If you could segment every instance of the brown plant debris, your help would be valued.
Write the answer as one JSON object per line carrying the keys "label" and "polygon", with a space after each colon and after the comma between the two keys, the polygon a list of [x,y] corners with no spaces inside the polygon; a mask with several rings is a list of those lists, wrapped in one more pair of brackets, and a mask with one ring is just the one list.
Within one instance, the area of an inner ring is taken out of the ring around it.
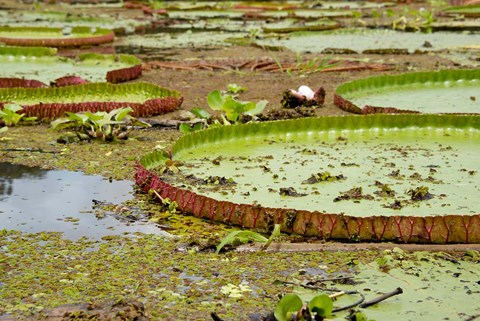
{"label": "brown plant debris", "polygon": [[337,175],[332,175],[328,172],[318,172],[320,173],[313,174],[306,180],[301,183],[306,184],[314,184],[320,182],[330,182],[347,179],[346,178],[343,174]]}
{"label": "brown plant debris", "polygon": [[283,196],[287,196],[296,197],[306,196],[308,194],[302,193],[300,193],[296,191],[293,187],[289,187],[285,188],[280,188],[279,194]]}
{"label": "brown plant debris", "polygon": [[[230,59],[210,61],[203,60],[199,61],[155,61],[147,62],[142,65],[143,70],[162,69],[185,70],[210,70],[208,71],[237,70],[264,71],[273,72],[280,72],[287,70],[294,72],[298,69],[296,63],[290,62],[279,62],[271,58],[264,58],[262,59],[236,60]],[[394,67],[386,64],[368,63],[353,60],[351,61],[334,61],[335,65],[331,67],[324,68],[320,72],[332,72],[355,71],[369,70],[376,71],[385,71],[390,70]]]}
{"label": "brown plant debris", "polygon": [[356,202],[358,202],[363,199],[366,200],[373,200],[374,198],[372,195],[368,194],[363,194],[362,187],[355,187],[345,192],[341,195],[335,198],[333,201],[336,202],[344,200],[353,200]]}

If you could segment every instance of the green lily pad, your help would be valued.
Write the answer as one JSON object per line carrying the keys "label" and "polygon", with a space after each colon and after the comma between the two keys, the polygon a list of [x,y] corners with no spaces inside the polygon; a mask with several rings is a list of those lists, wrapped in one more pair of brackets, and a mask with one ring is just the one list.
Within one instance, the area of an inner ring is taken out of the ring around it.
{"label": "green lily pad", "polygon": [[34,11],[18,11],[10,12],[4,11],[0,12],[0,25],[28,27],[39,27],[47,25],[51,27],[62,28],[68,26],[72,27],[79,26],[101,28],[114,30],[120,33],[132,33],[139,29],[150,26],[150,21],[142,19],[130,19],[121,15],[115,18],[109,15],[103,14],[99,16],[90,15],[83,12],[78,12],[78,9],[69,9],[70,13],[65,12],[47,11],[36,10]]}
{"label": "green lily pad", "polygon": [[470,6],[455,6],[449,7],[443,10],[444,13],[454,15],[462,15],[466,17],[480,17],[480,5],[474,5]]}
{"label": "green lily pad", "polygon": [[[216,128],[184,136],[173,146],[173,158],[184,163],[183,175],[159,176],[153,181],[136,180],[140,186],[159,187],[163,197],[175,199],[183,210],[198,216],[245,226],[263,228],[270,226],[273,222],[282,224],[283,230],[301,234],[340,238],[379,239],[416,242],[451,242],[454,234],[467,242],[480,237],[465,227],[455,232],[449,228],[451,220],[480,220],[478,216],[480,209],[473,200],[480,191],[479,170],[480,116],[428,115],[372,115],[316,118]],[[234,181],[231,185],[205,184],[201,181],[210,176],[221,177]],[[311,180],[311,176],[331,178]],[[143,176],[151,177],[139,169]]]}
{"label": "green lily pad", "polygon": [[[256,41],[258,45],[275,46],[283,46],[296,52],[299,51],[321,52],[330,48],[347,49],[359,52],[367,53],[372,50],[383,50],[402,49],[408,52],[423,51],[437,51],[450,48],[470,46],[478,44],[478,35],[450,32],[421,33],[405,32],[391,30],[369,29],[337,29],[339,30],[315,32],[301,32],[289,34],[289,37],[278,39],[269,38]],[[423,45],[428,42],[429,46]]]}
{"label": "green lily pad", "polygon": [[263,28],[264,32],[288,33],[292,32],[303,31],[309,31],[328,30],[340,28],[340,24],[338,22],[328,19],[320,19],[310,22],[301,21],[296,19],[284,19],[283,21],[266,24]]}
{"label": "green lily pad", "polygon": [[96,45],[111,42],[115,39],[113,31],[106,29],[91,27],[69,27],[61,28],[39,27],[15,27],[5,26],[0,28],[0,43],[17,46],[33,46],[56,47],[66,47],[77,46]]}
{"label": "green lily pad", "polygon": [[23,107],[22,113],[29,117],[33,116],[43,119],[50,119],[63,116],[66,111],[73,112],[88,111],[92,112],[101,111],[110,111],[117,108],[132,107],[134,117],[147,117],[172,111],[180,106],[183,100],[179,92],[161,87],[150,83],[138,82],[134,83],[117,84],[103,83],[95,83],[62,87],[36,88],[0,88],[0,103],[16,103]]}
{"label": "green lily pad", "polygon": [[129,80],[137,78],[141,75],[141,61],[134,56],[126,55],[120,55],[82,54],[78,56],[78,59],[73,59],[57,56],[54,49],[50,48],[28,47],[0,47],[0,62],[2,65],[0,72],[0,77],[11,77],[37,80],[47,84],[59,78],[67,75],[72,76],[77,76],[91,82],[105,82],[107,79],[112,82],[117,82]]}
{"label": "green lily pad", "polygon": [[480,113],[480,97],[477,97],[480,92],[480,68],[470,70],[445,70],[437,72],[421,72],[396,75],[379,76],[357,80],[342,84],[336,89],[335,100],[336,105],[343,109],[358,113],[397,112],[448,113]]}
{"label": "green lily pad", "polygon": [[[413,316],[417,319],[464,319],[468,316],[480,314],[480,308],[474,293],[478,287],[480,269],[478,263],[459,260],[448,261],[448,257],[441,259],[443,254],[439,254],[437,258],[433,257],[429,253],[419,252],[412,255],[417,259],[402,260],[397,254],[385,255],[387,272],[381,272],[382,266],[375,262],[365,265],[360,265],[357,277],[364,281],[363,287],[370,289],[367,300],[399,287],[403,290],[403,294],[397,296],[364,310],[370,319],[379,320],[385,319],[408,320],[407,316]],[[347,286],[346,289],[355,290],[355,286]]]}
{"label": "green lily pad", "polygon": [[118,46],[123,46],[149,48],[159,48],[163,49],[170,48],[192,48],[190,47],[199,48],[229,45],[226,40],[232,37],[232,35],[239,36],[248,35],[247,32],[202,31],[186,31],[188,32],[176,33],[164,32],[155,34],[137,35],[130,35],[121,39],[116,42]]}

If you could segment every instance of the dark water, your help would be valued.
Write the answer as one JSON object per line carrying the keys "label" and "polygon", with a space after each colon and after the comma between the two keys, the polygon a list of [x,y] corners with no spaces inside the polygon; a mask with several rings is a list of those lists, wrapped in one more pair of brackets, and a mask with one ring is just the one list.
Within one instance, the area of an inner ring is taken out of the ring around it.
{"label": "dark water", "polygon": [[85,175],[79,172],[48,170],[0,162],[0,229],[20,230],[26,232],[56,231],[63,232],[65,237],[71,239],[77,239],[83,236],[91,238],[98,238],[108,235],[138,232],[160,234],[164,233],[154,225],[138,222],[128,224],[118,220],[112,215],[107,215],[100,219],[95,216],[93,206],[93,200],[118,204],[132,198],[133,182],[129,181],[109,181],[100,176]]}

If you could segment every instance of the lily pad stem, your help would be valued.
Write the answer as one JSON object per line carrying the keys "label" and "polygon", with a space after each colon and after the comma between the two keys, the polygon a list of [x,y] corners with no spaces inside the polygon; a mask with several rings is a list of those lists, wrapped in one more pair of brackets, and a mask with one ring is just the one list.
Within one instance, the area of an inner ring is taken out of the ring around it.
{"label": "lily pad stem", "polygon": [[403,290],[399,287],[392,291],[393,292],[386,293],[376,298],[371,300],[364,303],[359,306],[361,308],[366,308],[372,305],[376,304],[389,298],[396,295],[403,293]]}
{"label": "lily pad stem", "polygon": [[158,197],[161,202],[165,201],[164,200],[161,196],[156,190],[152,189],[153,193]]}

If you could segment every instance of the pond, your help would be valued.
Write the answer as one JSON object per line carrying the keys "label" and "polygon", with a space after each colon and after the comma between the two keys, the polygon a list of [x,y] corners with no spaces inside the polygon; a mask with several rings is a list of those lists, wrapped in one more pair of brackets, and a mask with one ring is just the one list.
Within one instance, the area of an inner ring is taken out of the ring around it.
{"label": "pond", "polygon": [[92,176],[77,172],[54,170],[48,170],[3,162],[0,162],[0,229],[10,229],[33,233],[45,231],[63,232],[65,237],[71,239],[77,239],[83,236],[91,238],[100,238],[104,236],[138,232],[159,234],[163,232],[153,225],[140,222],[126,223],[116,219],[114,213],[108,213],[99,218],[95,215],[94,202],[119,204],[133,197],[132,181],[110,181],[100,176]]}

